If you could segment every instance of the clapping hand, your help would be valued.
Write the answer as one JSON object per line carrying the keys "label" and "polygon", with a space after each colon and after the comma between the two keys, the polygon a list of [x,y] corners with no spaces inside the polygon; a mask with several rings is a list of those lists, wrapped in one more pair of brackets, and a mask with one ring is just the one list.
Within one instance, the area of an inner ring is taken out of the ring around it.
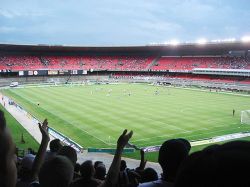
{"label": "clapping hand", "polygon": [[145,166],[146,166],[147,160],[144,159],[144,155],[145,153],[143,149],[141,149],[140,151],[141,157],[140,167],[139,165],[140,170],[144,170]]}
{"label": "clapping hand", "polygon": [[123,150],[124,146],[125,147],[132,136],[133,135],[133,131],[131,131],[128,133],[127,134],[127,129],[125,129],[122,134],[118,139],[117,144],[117,149],[122,150]]}
{"label": "clapping hand", "polygon": [[45,140],[49,141],[50,139],[48,131],[48,121],[46,118],[41,125],[41,123],[38,123],[40,131],[42,135],[42,139]]}

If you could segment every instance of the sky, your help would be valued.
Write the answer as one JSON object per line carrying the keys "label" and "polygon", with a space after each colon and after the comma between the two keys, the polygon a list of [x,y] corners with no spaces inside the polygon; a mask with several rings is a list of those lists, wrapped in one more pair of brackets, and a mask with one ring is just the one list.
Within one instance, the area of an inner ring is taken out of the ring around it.
{"label": "sky", "polygon": [[173,40],[183,42],[194,42],[200,39],[213,40],[232,38],[240,39],[241,37],[250,35],[250,0],[0,0],[0,43],[29,44],[68,45],[93,46],[105,46],[146,45],[154,43],[168,43]]}

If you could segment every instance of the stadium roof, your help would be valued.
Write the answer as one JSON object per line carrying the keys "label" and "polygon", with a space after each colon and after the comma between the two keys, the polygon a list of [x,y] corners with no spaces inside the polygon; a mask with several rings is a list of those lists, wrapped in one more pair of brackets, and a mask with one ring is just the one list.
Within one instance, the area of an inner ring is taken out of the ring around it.
{"label": "stadium roof", "polygon": [[14,53],[21,54],[26,53],[36,55],[60,54],[69,55],[76,54],[74,55],[91,54],[101,54],[99,55],[108,54],[157,54],[169,56],[176,56],[199,55],[224,55],[229,54],[230,51],[236,51],[249,52],[250,48],[250,42],[245,43],[241,42],[231,42],[233,43],[227,42],[229,43],[209,43],[201,45],[199,44],[180,44],[175,46],[171,45],[159,45],[137,46],[113,46],[109,47],[101,46],[100,47],[94,46],[80,46],[46,45],[27,45],[5,44],[0,44],[0,54],[5,54]]}

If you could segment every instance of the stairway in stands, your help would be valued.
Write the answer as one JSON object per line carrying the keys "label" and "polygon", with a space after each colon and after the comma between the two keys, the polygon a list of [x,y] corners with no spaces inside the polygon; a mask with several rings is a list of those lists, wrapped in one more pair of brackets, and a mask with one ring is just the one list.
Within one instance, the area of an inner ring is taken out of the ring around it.
{"label": "stairway in stands", "polygon": [[155,66],[158,62],[158,61],[161,57],[162,56],[157,56],[146,68],[146,70],[150,70],[151,68],[151,67]]}

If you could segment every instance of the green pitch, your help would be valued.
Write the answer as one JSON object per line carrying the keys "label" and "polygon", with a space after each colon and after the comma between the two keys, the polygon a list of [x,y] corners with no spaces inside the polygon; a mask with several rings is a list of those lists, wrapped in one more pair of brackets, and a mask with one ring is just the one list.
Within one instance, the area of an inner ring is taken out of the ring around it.
{"label": "green pitch", "polygon": [[[7,125],[11,132],[13,140],[16,146],[20,149],[26,149],[31,148],[37,151],[37,150],[39,146],[38,142],[36,142],[36,141],[23,127],[17,122],[15,118],[14,118],[6,111],[2,105],[0,105],[0,111],[1,109],[4,113]],[[24,138],[25,143],[23,142],[21,142],[21,137],[22,133]]]}
{"label": "green pitch", "polygon": [[[9,89],[3,92],[12,98],[28,111],[41,120],[48,117],[49,125],[72,139],[84,147],[112,147],[116,144],[116,140],[124,128],[135,131],[131,142],[140,147],[152,145],[159,145],[167,139],[181,137],[193,140],[212,137],[225,134],[250,130],[250,126],[240,124],[240,111],[250,109],[250,97],[222,94],[220,93],[199,91],[176,88],[159,87],[140,84],[121,84],[117,85],[68,86],[52,87]],[[236,110],[235,117],[232,116],[232,109]]]}

